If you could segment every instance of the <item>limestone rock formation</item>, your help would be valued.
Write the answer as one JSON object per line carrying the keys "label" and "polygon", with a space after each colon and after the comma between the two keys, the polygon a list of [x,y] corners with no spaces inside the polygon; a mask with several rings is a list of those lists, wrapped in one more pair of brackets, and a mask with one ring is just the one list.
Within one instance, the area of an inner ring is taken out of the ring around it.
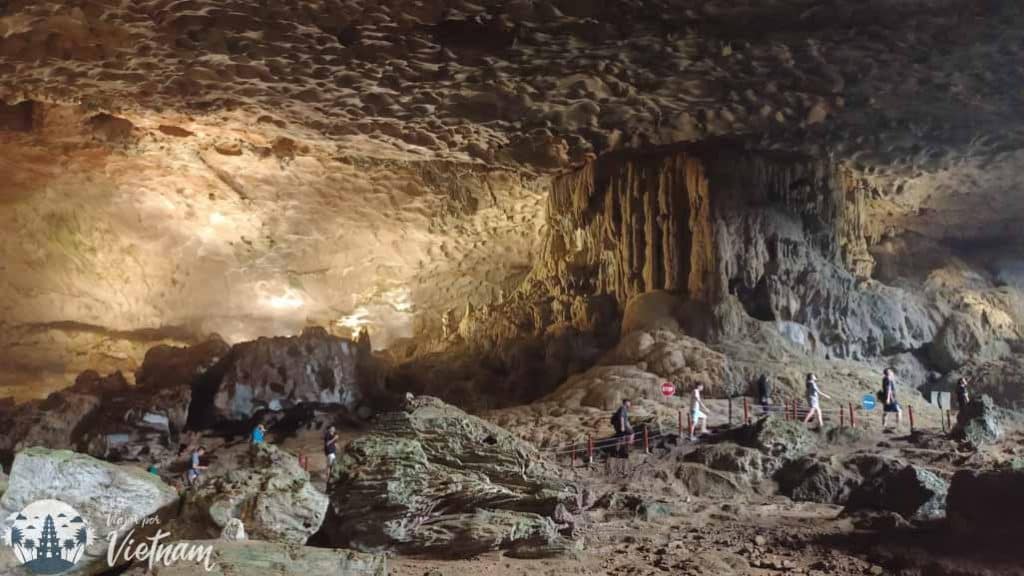
{"label": "limestone rock formation", "polygon": [[961,537],[973,537],[987,540],[994,537],[1012,545],[1019,545],[1018,537],[1024,525],[1024,470],[977,471],[960,470],[952,478],[947,499],[947,518],[950,528]]}
{"label": "limestone rock formation", "polygon": [[885,461],[878,459],[878,464],[861,462],[864,481],[850,493],[845,510],[852,513],[861,510],[880,510],[896,512],[907,519],[921,521],[945,518],[948,483],[931,471],[917,466]]}
{"label": "limestone rock formation", "polygon": [[330,484],[331,509],[324,527],[333,544],[361,549],[385,549],[450,557],[467,556],[501,548],[511,555],[542,556],[566,551],[572,546],[559,532],[566,513],[578,508],[578,493],[574,486],[550,478],[551,470],[534,447],[520,441],[506,431],[433,398],[417,397],[401,412],[389,415],[374,433],[352,441],[340,457]]}
{"label": "limestone rock formation", "polygon": [[781,493],[796,501],[807,501],[842,505],[846,503],[852,491],[863,479],[837,458],[831,458],[827,460],[806,456],[787,463],[779,471],[776,477]]}
{"label": "limestone rock formation", "polygon": [[957,312],[947,318],[943,326],[929,346],[930,356],[934,364],[939,370],[946,372],[956,369],[970,361],[996,360],[1009,354],[1010,350],[1006,343],[998,339],[990,328],[983,326],[979,320],[965,313]]}
{"label": "limestone rock formation", "polygon": [[785,420],[774,416],[767,416],[759,419],[750,427],[746,431],[742,440],[744,444],[762,451],[767,455],[789,459],[798,458],[813,450],[817,443],[815,437],[802,422]]}
{"label": "limestone rock formation", "polygon": [[355,342],[329,335],[321,329],[307,329],[298,337],[263,338],[235,345],[219,364],[208,372],[196,389],[189,423],[199,426],[212,424],[219,421],[245,421],[261,410],[282,411],[304,403],[337,404],[354,411],[373,399],[375,383],[368,370],[370,359],[359,351]]}
{"label": "limestone rock formation", "polygon": [[774,458],[768,456],[757,450],[730,443],[718,443],[720,444],[703,445],[688,456],[687,460],[701,464],[712,469],[731,473],[744,480],[749,484],[756,484],[771,477],[778,465]]}
{"label": "limestone rock formation", "polygon": [[387,559],[382,555],[364,554],[347,550],[307,547],[290,544],[254,541],[194,540],[184,540],[167,544],[183,545],[189,548],[211,549],[210,563],[214,568],[207,572],[203,562],[179,561],[168,566],[156,564],[151,571],[144,564],[126,571],[126,576],[192,576],[199,573],[215,576],[231,576],[245,574],[272,574],[280,576],[309,576],[319,574],[350,574],[364,576],[388,576]]}
{"label": "limestone rock formation", "polygon": [[15,406],[0,407],[0,415],[4,416],[5,428],[4,433],[0,438],[0,453],[12,453],[26,447],[37,446],[68,449],[78,447],[83,433],[82,428],[105,399],[117,395],[129,393],[131,387],[119,372],[103,378],[94,371],[86,371],[79,375],[72,387],[50,394],[45,400],[33,401]]}
{"label": "limestone rock formation", "polygon": [[954,437],[967,441],[976,446],[980,446],[984,444],[999,440],[1003,436],[1003,432],[998,409],[992,399],[985,395],[973,398],[967,406],[958,411],[956,424],[953,430]]}
{"label": "limestone rock formation", "polygon": [[138,468],[114,465],[85,455],[65,450],[53,450],[35,447],[22,450],[17,454],[12,465],[8,489],[0,500],[0,520],[35,501],[45,499],[57,499],[69,505],[83,515],[93,533],[92,544],[87,547],[76,569],[77,573],[94,574],[110,569],[106,560],[109,534],[120,525],[109,520],[111,513],[121,519],[133,519],[132,522],[155,515],[178,501],[178,493],[158,477]]}
{"label": "limestone rock formation", "polygon": [[199,487],[189,492],[183,514],[175,523],[181,527],[176,533],[215,537],[225,532],[233,522],[241,521],[244,526],[242,534],[256,540],[289,544],[303,544],[320,529],[328,508],[328,497],[312,485],[309,475],[300,465],[297,458],[272,445],[262,444],[254,446],[249,465],[232,468],[219,474],[207,476]]}

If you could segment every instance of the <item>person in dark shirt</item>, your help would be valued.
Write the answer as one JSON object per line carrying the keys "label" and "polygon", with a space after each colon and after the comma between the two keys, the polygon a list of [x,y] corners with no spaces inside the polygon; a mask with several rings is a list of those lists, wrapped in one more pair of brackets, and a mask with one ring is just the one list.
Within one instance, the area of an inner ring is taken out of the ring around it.
{"label": "person in dark shirt", "polygon": [[631,446],[634,440],[633,433],[634,433],[629,421],[629,410],[631,407],[631,401],[625,398],[616,412],[612,415],[612,424],[615,431],[615,436],[619,439],[618,446],[620,453],[624,451],[627,446]]}
{"label": "person in dark shirt", "polygon": [[968,388],[969,383],[966,378],[960,378],[956,388],[956,399],[957,397],[958,410],[964,410],[969,403],[970,399]]}
{"label": "person in dark shirt", "polygon": [[338,438],[335,426],[330,426],[324,436],[324,452],[328,462],[329,474],[333,474],[334,467],[336,460]]}
{"label": "person in dark shirt", "polygon": [[763,413],[766,414],[770,411],[771,397],[771,385],[767,374],[761,374],[758,379],[757,384],[758,401],[762,408]]}
{"label": "person in dark shirt", "polygon": [[885,431],[887,417],[889,413],[895,413],[897,417],[896,431],[900,428],[902,420],[902,410],[896,398],[895,387],[895,377],[894,372],[890,367],[884,370],[882,393],[883,397],[883,407],[882,420],[883,432]]}
{"label": "person in dark shirt", "polygon": [[201,471],[205,470],[209,467],[201,464],[201,458],[206,452],[205,447],[201,446],[191,453],[189,467],[186,474],[187,484],[194,487],[197,483],[201,474]]}

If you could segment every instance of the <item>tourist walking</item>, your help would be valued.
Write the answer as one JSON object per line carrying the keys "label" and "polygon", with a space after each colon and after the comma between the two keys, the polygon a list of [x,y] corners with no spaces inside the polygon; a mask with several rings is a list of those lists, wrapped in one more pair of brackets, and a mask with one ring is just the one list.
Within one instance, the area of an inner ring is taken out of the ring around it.
{"label": "tourist walking", "polygon": [[611,421],[613,427],[615,431],[615,436],[618,440],[617,447],[619,454],[622,455],[626,453],[628,447],[632,445],[634,440],[634,432],[629,420],[629,411],[631,407],[631,401],[628,399],[624,399],[620,406],[612,416]]}
{"label": "tourist walking", "polygon": [[691,397],[691,406],[689,436],[691,441],[696,441],[695,431],[699,421],[701,425],[701,435],[707,434],[707,409],[701,398],[701,392],[703,387],[703,383],[698,383],[693,389]]}
{"label": "tourist walking", "polygon": [[893,413],[897,415],[896,431],[900,428],[902,420],[902,410],[896,398],[894,371],[890,368],[886,368],[884,372],[882,392],[883,398],[882,428],[885,433],[888,414]]}
{"label": "tourist walking", "polygon": [[806,379],[806,398],[809,408],[808,412],[803,422],[806,423],[810,422],[812,418],[817,417],[818,425],[818,429],[823,428],[823,418],[820,406],[820,397],[831,399],[831,397],[821,391],[817,383],[817,377],[812,373],[808,373]]}

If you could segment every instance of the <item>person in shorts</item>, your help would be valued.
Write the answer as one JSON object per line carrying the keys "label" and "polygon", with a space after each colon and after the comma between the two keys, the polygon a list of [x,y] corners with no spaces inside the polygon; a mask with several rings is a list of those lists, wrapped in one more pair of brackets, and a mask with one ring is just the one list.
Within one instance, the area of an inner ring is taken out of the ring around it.
{"label": "person in shorts", "polygon": [[329,474],[333,474],[334,467],[337,456],[337,446],[338,438],[336,428],[332,425],[327,430],[324,436],[324,451],[328,465]]}
{"label": "person in shorts", "polygon": [[886,368],[883,374],[882,394],[883,398],[882,426],[883,432],[886,430],[887,415],[894,412],[897,416],[896,431],[900,428],[902,417],[902,410],[896,398],[895,387],[895,378],[894,371],[890,368]]}
{"label": "person in shorts", "polygon": [[805,395],[809,409],[807,414],[803,422],[807,423],[816,416],[818,423],[818,429],[823,428],[823,418],[820,406],[820,397],[831,399],[831,397],[821,391],[818,385],[816,377],[813,373],[808,373],[806,379],[805,386],[806,388]]}
{"label": "person in shorts", "polygon": [[707,425],[707,406],[702,402],[701,394],[703,387],[703,383],[698,383],[693,389],[691,397],[691,404],[689,437],[691,441],[696,441],[695,431],[699,421],[701,427],[701,435],[708,434]]}

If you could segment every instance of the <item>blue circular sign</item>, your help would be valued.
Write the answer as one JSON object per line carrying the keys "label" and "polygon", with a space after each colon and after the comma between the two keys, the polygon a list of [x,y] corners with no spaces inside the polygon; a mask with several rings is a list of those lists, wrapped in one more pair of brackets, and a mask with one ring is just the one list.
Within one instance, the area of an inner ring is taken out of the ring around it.
{"label": "blue circular sign", "polygon": [[876,404],[876,397],[872,394],[866,394],[862,400],[862,404],[865,410],[873,410]]}

